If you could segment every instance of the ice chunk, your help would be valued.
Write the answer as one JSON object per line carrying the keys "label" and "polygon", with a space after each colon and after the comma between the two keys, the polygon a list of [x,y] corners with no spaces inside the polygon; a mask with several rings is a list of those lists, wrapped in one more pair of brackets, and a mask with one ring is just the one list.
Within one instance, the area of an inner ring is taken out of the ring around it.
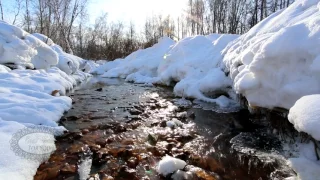
{"label": "ice chunk", "polygon": [[165,176],[178,170],[179,170],[183,169],[186,165],[186,162],[182,160],[175,158],[172,157],[167,155],[168,156],[163,157],[161,161],[159,163],[157,167],[157,169],[158,173],[163,175],[164,176]]}

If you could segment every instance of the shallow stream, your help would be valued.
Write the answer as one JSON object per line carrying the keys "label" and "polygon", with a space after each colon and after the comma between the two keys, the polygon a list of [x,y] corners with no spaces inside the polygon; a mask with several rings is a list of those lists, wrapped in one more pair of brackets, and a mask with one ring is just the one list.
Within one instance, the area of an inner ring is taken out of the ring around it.
{"label": "shallow stream", "polygon": [[[254,179],[282,179],[289,176],[293,173],[287,165],[285,159],[281,154],[281,142],[270,131],[264,123],[258,124],[252,122],[246,109],[239,111],[235,108],[222,110],[212,104],[197,102],[197,104],[184,99],[176,99],[170,88],[148,86],[127,83],[122,80],[93,77],[69,94],[73,101],[73,107],[61,120],[61,124],[70,131],[56,140],[57,149],[50,159],[40,166],[35,177],[36,180],[61,179],[104,179],[170,179],[171,175],[164,177],[157,173],[157,164],[166,154],[186,161],[188,165],[183,169],[184,173],[177,179],[223,179],[232,180],[237,179],[241,180]],[[172,120],[183,123],[175,123],[173,127],[167,127],[167,124],[172,124]]]}

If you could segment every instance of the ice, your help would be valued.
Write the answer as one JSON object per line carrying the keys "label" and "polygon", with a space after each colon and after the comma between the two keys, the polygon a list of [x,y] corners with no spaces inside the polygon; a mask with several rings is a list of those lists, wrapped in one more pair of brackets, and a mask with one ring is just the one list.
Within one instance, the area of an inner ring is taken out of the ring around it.
{"label": "ice", "polygon": [[168,156],[163,157],[161,161],[159,163],[157,167],[157,169],[158,173],[163,175],[164,176],[165,176],[178,170],[179,170],[183,169],[186,165],[186,162],[182,160],[175,158],[172,157],[167,155]]}
{"label": "ice", "polygon": [[234,42],[228,45],[223,51],[224,57],[224,70],[230,72],[230,76],[233,80],[235,91],[244,95],[251,106],[257,106],[269,108],[280,107],[290,109],[297,100],[303,96],[318,93],[320,92],[320,85],[318,81],[320,75],[319,70],[320,40],[320,14],[318,6],[319,1],[315,0],[297,0],[292,5],[285,9],[275,13],[256,25],[247,33],[243,35]]}

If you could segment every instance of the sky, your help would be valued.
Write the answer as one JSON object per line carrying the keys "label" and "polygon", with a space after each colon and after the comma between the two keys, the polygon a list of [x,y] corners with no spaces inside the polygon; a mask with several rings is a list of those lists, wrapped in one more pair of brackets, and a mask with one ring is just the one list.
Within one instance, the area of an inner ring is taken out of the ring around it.
{"label": "sky", "polygon": [[[169,15],[174,18],[176,18],[182,14],[186,7],[188,0],[89,0],[88,11],[89,18],[90,24],[94,24],[96,18],[104,13],[108,13],[108,22],[116,22],[120,21],[124,23],[124,25],[129,26],[130,20],[134,23],[137,30],[141,29],[144,25],[146,18],[155,15],[161,14],[165,15]],[[2,0],[3,6],[4,6],[5,18],[8,22],[12,22],[14,16],[13,15],[14,0]]]}
{"label": "sky", "polygon": [[109,13],[108,14],[108,21],[121,21],[128,25],[130,21],[134,22],[134,23],[138,29],[142,27],[147,17],[161,13],[165,15],[169,15],[175,18],[178,17],[182,13],[186,6],[188,0],[91,0],[88,9],[90,21],[93,24],[96,17],[97,17],[105,12]]}

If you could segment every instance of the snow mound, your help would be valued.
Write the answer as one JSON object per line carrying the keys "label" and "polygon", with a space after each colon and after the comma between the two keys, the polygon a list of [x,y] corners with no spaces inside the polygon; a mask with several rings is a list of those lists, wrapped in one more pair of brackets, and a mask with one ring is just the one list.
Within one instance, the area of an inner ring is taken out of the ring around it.
{"label": "snow mound", "polygon": [[186,166],[186,162],[182,160],[175,158],[172,157],[167,155],[168,156],[163,157],[163,158],[159,163],[157,167],[157,171],[158,173],[164,175],[162,176],[167,176],[169,174],[182,169]]}
{"label": "snow mound", "polygon": [[0,64],[0,73],[5,73],[11,71],[11,69],[7,67]]}
{"label": "snow mound", "polygon": [[319,178],[320,176],[319,166],[320,166],[319,162],[309,160],[305,158],[293,158],[289,159],[289,165],[293,168],[294,168],[297,173],[298,171],[298,176],[290,179],[289,178],[286,180],[298,180],[296,179],[303,180],[314,180]]}
{"label": "snow mound", "polygon": [[[20,130],[27,127],[25,125],[12,121],[5,121],[0,118],[0,174],[0,179],[8,179],[9,176],[12,179],[21,180],[25,180],[23,179],[29,180],[33,179],[36,172],[41,162],[37,161],[33,159],[29,160],[16,155],[10,148],[10,141],[13,135]],[[54,141],[53,134],[50,142],[46,141],[46,145],[55,146]]]}
{"label": "snow mound", "polygon": [[54,127],[58,126],[56,122],[60,119],[64,112],[71,108],[71,99],[65,96],[57,97],[50,95],[56,89],[62,96],[76,84],[76,80],[72,77],[68,77],[65,73],[56,68],[53,68],[48,71],[42,70],[13,70],[8,73],[0,73],[0,82],[1,86],[0,91],[1,95],[0,100],[0,118],[7,121],[16,121],[16,122],[50,126]]}
{"label": "snow mound", "polygon": [[[58,58],[59,60],[57,66],[60,69],[69,75],[72,74],[76,73],[80,68],[85,68],[86,62],[86,61],[81,58],[71,54],[69,54],[63,51],[63,50],[60,46],[56,44],[48,37],[42,34],[36,33],[33,34],[33,36],[42,41],[42,42],[47,44],[52,50],[58,54]],[[91,67],[89,67],[88,65],[87,69]],[[90,71],[90,69],[89,70],[86,71]]]}
{"label": "snow mound", "polygon": [[[109,62],[104,65],[95,71],[99,74],[104,70],[106,72],[101,76],[104,77],[112,78],[115,77],[126,78],[131,74],[138,72],[144,79],[145,76],[152,77],[156,76],[157,69],[165,54],[169,48],[171,46],[175,43],[173,40],[167,37],[162,37],[158,43],[151,47],[146,49],[136,51],[131,54],[124,59],[123,60],[119,59],[114,62]],[[141,81],[136,75],[135,78],[130,78],[130,81],[138,81],[141,83],[143,82],[143,78]],[[146,83],[151,82],[148,78]]]}
{"label": "snow mound", "polygon": [[12,63],[26,67],[40,69],[45,69],[54,66],[58,63],[58,58],[57,53],[52,50],[51,48],[41,41],[34,36],[15,26],[9,24],[3,21],[0,21],[0,64],[8,63]]}
{"label": "snow mound", "polygon": [[219,67],[223,57],[221,51],[226,47],[228,43],[239,37],[236,35],[219,35],[215,34],[210,36],[198,36],[186,38],[180,41],[171,48],[165,56],[158,69],[158,78],[157,83],[169,85],[173,82],[178,82],[174,88],[174,92],[177,96],[184,97],[189,97],[209,102],[217,103],[221,106],[228,106],[230,102],[222,101],[209,97],[218,94],[217,91],[221,91],[228,95],[228,89],[232,86],[232,82]]}
{"label": "snow mound", "polygon": [[125,62],[124,61],[124,59],[115,59],[117,60],[106,62],[105,62],[99,66],[95,69],[93,70],[92,74],[96,74],[101,75],[110,70],[121,66],[121,63]]}
{"label": "snow mound", "polygon": [[[87,74],[79,72],[71,76],[68,75],[56,67],[45,70],[9,70],[3,71],[0,69],[0,151],[0,179],[6,179],[9,177],[12,179],[33,179],[37,169],[41,162],[33,159],[29,160],[16,155],[10,148],[10,141],[13,135],[21,129],[23,128],[30,127],[30,125],[40,125],[53,128],[57,132],[62,133],[65,129],[65,128],[57,124],[64,112],[70,109],[73,101],[67,96],[54,96],[50,94],[55,90],[57,95],[63,95],[72,88],[79,82],[87,78]],[[46,139],[46,145],[50,144],[50,146],[55,147],[53,135],[51,139]]]}
{"label": "snow mound", "polygon": [[269,108],[276,107],[280,107],[288,109],[302,96],[312,94],[320,93],[320,84],[318,80],[320,76],[320,15],[319,8],[320,4],[318,0],[298,0],[286,9],[275,13],[264,20],[251,29],[249,32],[242,36],[224,50],[223,54],[225,54],[224,58],[225,70],[230,72],[230,76],[234,82],[234,89],[239,93],[244,95],[252,106],[259,106]]}
{"label": "snow mound", "polygon": [[319,132],[320,124],[320,95],[318,94],[316,95],[311,95],[305,96],[299,99],[290,110],[289,113],[288,118],[289,120],[299,132],[305,132],[309,134],[317,140],[320,140],[320,130]]}

